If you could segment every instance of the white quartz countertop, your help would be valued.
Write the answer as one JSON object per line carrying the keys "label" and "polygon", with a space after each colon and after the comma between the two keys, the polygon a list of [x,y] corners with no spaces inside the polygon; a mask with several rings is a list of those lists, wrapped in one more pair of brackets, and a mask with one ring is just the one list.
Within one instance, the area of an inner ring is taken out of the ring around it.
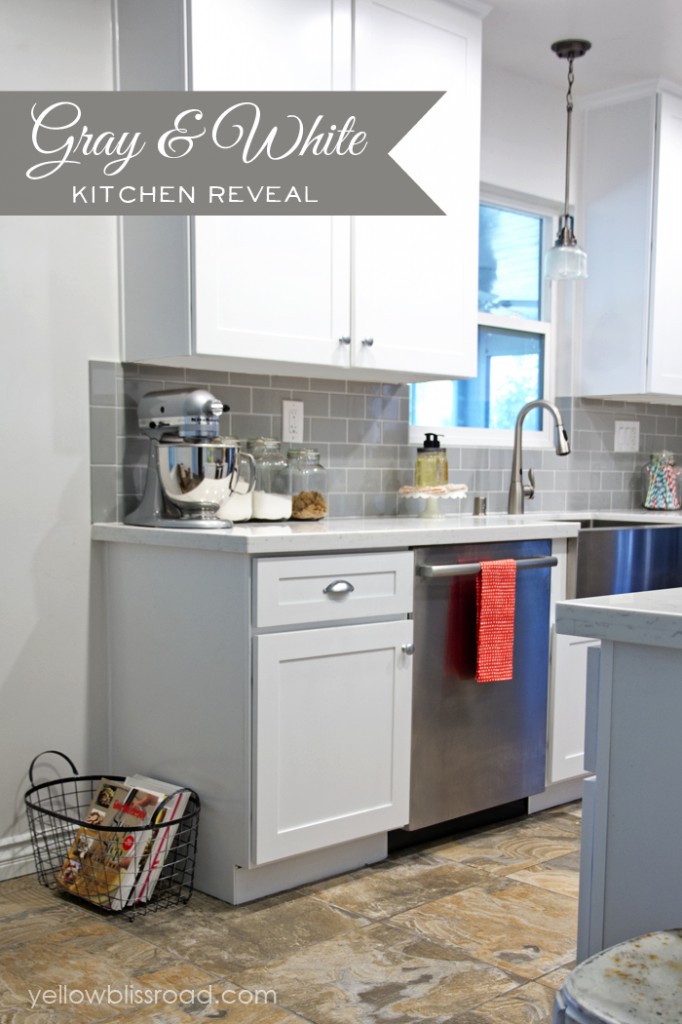
{"label": "white quartz countertop", "polygon": [[235,524],[232,528],[212,530],[192,530],[173,528],[140,528],[118,523],[92,525],[92,539],[102,541],[192,548],[251,554],[300,553],[325,551],[394,548],[432,545],[543,539],[576,538],[582,520],[598,520],[604,523],[662,526],[682,526],[682,512],[648,512],[641,509],[603,512],[527,513],[515,516],[500,513],[481,516],[459,513],[437,518],[398,516],[394,517],[330,518],[314,522],[255,523]]}
{"label": "white quartz countertop", "polygon": [[682,588],[610,596],[586,598],[556,603],[556,633],[582,636],[627,643],[682,648]]}
{"label": "white quartz countertop", "polygon": [[98,541],[191,548],[236,553],[257,554],[298,553],[368,549],[384,549],[445,544],[564,538],[578,536],[579,522],[543,518],[536,514],[516,516],[500,515],[477,516],[463,514],[434,519],[415,517],[330,518],[315,522],[264,524],[235,524],[231,529],[193,530],[173,528],[146,528],[115,524],[93,524],[92,538]]}

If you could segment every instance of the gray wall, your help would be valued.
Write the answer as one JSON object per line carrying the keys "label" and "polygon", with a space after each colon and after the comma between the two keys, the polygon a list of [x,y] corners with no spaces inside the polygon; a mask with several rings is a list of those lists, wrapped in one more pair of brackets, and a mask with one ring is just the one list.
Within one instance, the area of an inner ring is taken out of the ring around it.
{"label": "gray wall", "polygon": [[[328,472],[331,515],[340,517],[393,515],[414,512],[415,506],[396,499],[399,486],[412,483],[416,447],[408,443],[408,386],[226,373],[202,373],[146,365],[93,362],[90,369],[91,407],[92,515],[95,521],[118,521],[139,501],[144,479],[147,443],[137,430],[136,402],[145,391],[189,385],[207,387],[230,407],[221,424],[222,433],[243,439],[254,435],[281,436],[281,400],[298,398],[304,402],[305,441],[318,448]],[[552,451],[527,451],[523,466],[536,468],[537,497],[526,508],[537,511],[622,510],[639,507],[639,470],[651,452],[665,448],[682,455],[682,407],[563,398],[558,400],[571,440],[572,454],[560,459]],[[508,448],[448,448],[450,481],[468,484],[468,499],[447,506],[447,510],[471,512],[474,494],[487,494],[490,512],[505,512],[512,454]],[[632,454],[613,453],[614,420],[639,420],[641,452]]]}

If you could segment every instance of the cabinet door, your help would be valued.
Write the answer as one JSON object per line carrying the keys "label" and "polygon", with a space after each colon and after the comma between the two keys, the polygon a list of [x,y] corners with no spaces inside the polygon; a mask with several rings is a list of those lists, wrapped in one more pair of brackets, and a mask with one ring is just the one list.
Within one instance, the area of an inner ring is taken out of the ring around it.
{"label": "cabinet door", "polygon": [[658,97],[658,141],[653,273],[649,351],[649,390],[661,394],[682,395],[682,348],[679,342],[679,272],[682,265],[682,193],[679,185],[682,180],[682,98],[661,93]]}
{"label": "cabinet door", "polygon": [[646,95],[623,104],[596,107],[585,113],[585,155],[582,182],[584,218],[581,231],[588,258],[588,277],[583,286],[583,330],[580,393],[585,396],[642,393],[646,386],[647,339],[652,246],[653,154],[655,131],[655,100]]}
{"label": "cabinet door", "polygon": [[[354,217],[353,283],[354,313],[352,358],[358,366],[472,377],[476,371],[477,262],[480,125],[480,19],[475,15],[433,0],[356,0],[354,88],[361,90],[438,90],[446,93],[393,151],[393,155],[447,216]],[[373,339],[373,345],[362,345],[363,339]]]}
{"label": "cabinet door", "polygon": [[649,95],[587,111],[585,118],[585,154],[583,179],[584,241],[589,260],[589,275],[584,285],[583,306],[584,313],[580,393],[585,396],[682,396],[682,351],[678,342],[679,268],[682,258],[682,235],[678,229],[682,214],[682,99],[667,94]]}
{"label": "cabinet door", "polygon": [[[228,355],[284,362],[323,364],[340,367],[349,365],[349,347],[338,340],[350,334],[350,227],[348,218],[317,216],[226,216],[194,218],[195,352],[204,355]],[[201,0],[192,4],[192,86],[194,90],[325,90],[350,88],[350,0]],[[215,184],[240,185],[235,181]]]}
{"label": "cabinet door", "polygon": [[552,653],[552,695],[550,707],[548,783],[554,783],[579,776],[584,773],[585,722],[587,663],[587,652],[590,647],[598,647],[600,641],[589,638],[555,634]]}
{"label": "cabinet door", "polygon": [[412,640],[412,621],[400,621],[262,635],[255,639],[254,714],[255,718],[254,863],[261,864],[406,825],[408,816],[411,715],[411,658],[400,648]]}

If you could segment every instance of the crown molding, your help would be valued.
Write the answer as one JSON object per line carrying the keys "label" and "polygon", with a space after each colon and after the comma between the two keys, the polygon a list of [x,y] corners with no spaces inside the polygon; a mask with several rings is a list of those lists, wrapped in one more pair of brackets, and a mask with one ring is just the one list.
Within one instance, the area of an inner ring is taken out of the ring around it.
{"label": "crown molding", "polygon": [[682,98],[682,86],[670,80],[653,78],[630,85],[595,93],[574,102],[583,111],[654,96],[662,91]]}

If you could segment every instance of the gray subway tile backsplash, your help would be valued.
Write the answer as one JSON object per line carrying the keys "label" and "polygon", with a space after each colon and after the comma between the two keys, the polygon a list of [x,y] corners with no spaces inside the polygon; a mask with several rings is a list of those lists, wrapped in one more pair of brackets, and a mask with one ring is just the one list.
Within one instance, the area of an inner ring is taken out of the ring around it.
{"label": "gray subway tile backsplash", "polygon": [[[364,395],[331,394],[329,397],[327,414],[333,417],[339,417],[347,419],[361,420],[366,418],[366,400]],[[323,415],[320,411],[311,413],[313,415]]]}
{"label": "gray subway tile backsplash", "polygon": [[[308,424],[310,432],[310,442],[343,443],[349,440],[356,440],[349,436],[348,429],[351,423],[344,419],[337,419],[317,417],[311,417]],[[308,418],[305,415],[305,405],[304,408],[304,418]],[[272,436],[279,436],[275,434]]]}
{"label": "gray subway tile backsplash", "polygon": [[382,439],[384,444],[401,446],[408,444],[408,433],[409,431],[407,419],[405,421],[399,420],[396,421],[384,420],[382,424]]}
{"label": "gray subway tile backsplash", "polygon": [[91,496],[91,513],[93,521],[103,521],[107,522],[116,521],[118,517],[117,498],[117,472],[115,466],[103,466],[91,465],[90,472]]}
{"label": "gray subway tile backsplash", "polygon": [[92,466],[108,466],[115,467],[117,460],[117,409],[113,406],[102,406],[90,405],[90,460]]}
{"label": "gray subway tile backsplash", "polygon": [[115,407],[117,403],[117,364],[105,362],[93,361],[89,365],[90,405],[98,407]]}
{"label": "gray subway tile backsplash", "polygon": [[347,427],[348,439],[350,442],[358,445],[370,445],[377,447],[382,445],[382,426],[381,421],[377,420],[354,419],[348,421]]}
{"label": "gray subway tile backsplash", "polygon": [[[286,398],[304,401],[304,442],[319,448],[322,462],[328,467],[330,515],[342,517],[414,514],[417,506],[397,497],[399,486],[412,483],[417,444],[408,444],[409,388],[402,385],[180,369],[132,363],[120,364],[99,361],[90,363],[92,516],[95,521],[116,521],[137,504],[145,477],[147,442],[137,429],[136,405],[141,395],[153,389],[206,386],[231,408],[221,419],[221,431],[242,440],[257,435],[281,436],[281,401]],[[635,402],[591,400],[562,396],[556,399],[571,439],[572,454],[559,459],[552,450],[524,450],[524,469],[536,469],[537,492],[527,509],[547,512],[637,508],[640,500],[639,469],[652,452],[667,448],[682,458],[682,407]],[[450,481],[466,483],[470,493],[462,502],[450,502],[447,513],[472,512],[474,494],[487,495],[490,513],[506,511],[511,461],[510,448],[448,447]],[[616,419],[640,421],[640,452],[613,453],[614,425]]]}

